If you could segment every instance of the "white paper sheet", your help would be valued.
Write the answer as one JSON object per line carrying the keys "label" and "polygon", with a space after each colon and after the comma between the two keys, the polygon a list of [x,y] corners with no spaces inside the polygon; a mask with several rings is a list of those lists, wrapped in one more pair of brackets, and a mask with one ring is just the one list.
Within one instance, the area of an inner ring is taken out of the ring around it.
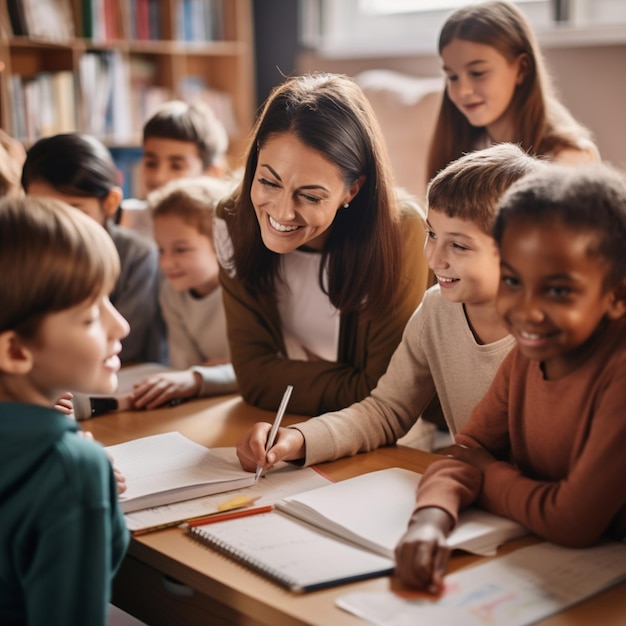
{"label": "white paper sheet", "polygon": [[442,626],[527,626],[626,579],[626,544],[614,542],[587,549],[566,549],[547,542],[520,549],[513,553],[455,573],[446,577],[444,591],[438,599],[428,599],[422,594],[414,599],[408,599],[389,592],[357,592],[344,595],[336,600],[339,607],[378,626],[414,626],[418,624],[436,624]]}
{"label": "white paper sheet", "polygon": [[[329,484],[330,481],[312,468],[298,468],[282,463],[263,477],[255,485],[224,494],[217,494],[176,503],[169,505],[141,510],[125,515],[126,525],[132,532],[169,525],[181,521],[216,513],[220,504],[239,495],[243,495],[253,498],[258,497],[253,506],[263,506],[273,504],[278,500],[291,495]],[[226,461],[237,462],[235,448],[217,448],[212,451]]]}

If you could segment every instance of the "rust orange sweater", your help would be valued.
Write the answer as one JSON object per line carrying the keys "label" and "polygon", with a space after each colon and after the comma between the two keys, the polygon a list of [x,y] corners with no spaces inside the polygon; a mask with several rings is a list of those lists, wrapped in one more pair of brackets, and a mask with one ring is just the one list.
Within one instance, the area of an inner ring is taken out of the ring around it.
{"label": "rust orange sweater", "polygon": [[592,355],[573,373],[559,380],[544,380],[539,362],[527,360],[515,346],[504,361],[485,397],[475,408],[469,422],[456,437],[457,443],[467,446],[482,446],[497,459],[482,472],[456,459],[445,459],[432,464],[419,485],[416,508],[437,506],[447,511],[456,519],[459,510],[474,502],[493,512],[516,520],[544,539],[566,546],[584,546],[592,544],[605,534],[618,538],[626,537],[626,319],[607,325],[599,337]]}

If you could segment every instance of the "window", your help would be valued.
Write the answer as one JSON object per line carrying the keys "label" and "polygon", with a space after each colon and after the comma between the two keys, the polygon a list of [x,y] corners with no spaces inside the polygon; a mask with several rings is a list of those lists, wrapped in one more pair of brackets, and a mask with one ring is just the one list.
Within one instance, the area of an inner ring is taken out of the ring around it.
{"label": "window", "polygon": [[[468,4],[468,0],[359,0],[359,9],[364,13],[379,15],[386,14],[411,13],[442,10],[454,9]],[[533,0],[517,0],[518,3]]]}
{"label": "window", "polygon": [[[386,56],[436,53],[438,32],[449,13],[460,6],[468,4],[473,0],[300,0],[302,8],[302,44],[330,57]],[[516,0],[529,19],[542,45],[576,45],[626,42],[626,1],[618,0]]]}

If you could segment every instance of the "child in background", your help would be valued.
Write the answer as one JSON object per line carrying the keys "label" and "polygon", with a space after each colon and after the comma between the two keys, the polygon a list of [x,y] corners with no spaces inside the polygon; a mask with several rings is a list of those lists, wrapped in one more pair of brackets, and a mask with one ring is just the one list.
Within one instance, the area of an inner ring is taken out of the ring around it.
{"label": "child in background", "polygon": [[151,409],[178,398],[185,398],[231,392],[236,390],[235,374],[230,361],[225,315],[218,275],[219,269],[213,243],[213,220],[215,207],[230,191],[230,185],[219,179],[207,177],[172,181],[149,196],[153,219],[154,236],[158,246],[160,267],[165,277],[160,289],[160,305],[167,327],[170,366],[182,371],[154,375],[135,386],[131,401],[134,407]]}
{"label": "child in background", "polygon": [[143,151],[142,172],[145,189],[148,193],[175,179],[206,175],[221,177],[227,173],[226,153],[228,148],[228,137],[224,127],[209,106],[200,102],[191,104],[181,101],[170,101],[161,106],[145,124],[143,130]]}
{"label": "child in background", "polygon": [[0,612],[2,624],[105,626],[112,579],[122,560],[129,538],[119,505],[115,477],[103,447],[80,435],[76,421],[52,408],[57,398],[66,388],[86,393],[109,393],[116,388],[121,338],[128,334],[128,325],[107,299],[119,271],[119,259],[112,241],[100,227],[76,210],[51,198],[6,198],[0,202],[0,333],[0,498],[3,513],[0,517]]}
{"label": "child in background", "polygon": [[438,283],[427,291],[421,304],[407,324],[402,341],[392,357],[388,369],[368,398],[341,411],[327,414],[289,428],[281,428],[275,444],[266,455],[264,449],[270,424],[258,423],[238,444],[238,455],[245,470],[254,470],[257,464],[268,469],[278,461],[303,459],[305,466],[331,460],[395,443],[417,420],[436,392],[440,399],[447,425],[452,433],[458,432],[469,418],[472,409],[488,388],[498,367],[514,343],[495,312],[495,298],[499,281],[499,256],[491,233],[497,202],[508,187],[519,178],[545,166],[512,144],[502,144],[481,151],[471,153],[454,162],[432,180],[427,191],[428,215],[425,254]]}
{"label": "child in background", "polygon": [[121,357],[123,363],[166,362],[165,330],[158,306],[159,275],[157,251],[154,243],[129,229],[117,225],[112,221],[120,205],[122,192],[117,182],[117,171],[107,148],[96,139],[86,134],[68,133],[39,139],[28,151],[22,174],[22,185],[28,195],[53,197],[62,200],[84,212],[98,222],[111,236],[120,257],[121,272],[111,295],[111,302],[129,322],[131,331],[124,341]]}
{"label": "child in background", "polygon": [[26,155],[23,147],[21,143],[0,129],[0,197],[11,195],[21,195],[22,191],[20,181],[22,166]]}
{"label": "child in background", "polygon": [[548,156],[557,161],[570,164],[599,161],[598,152],[588,133],[555,98],[539,47],[530,25],[521,10],[512,3],[504,0],[495,0],[460,8],[447,19],[440,33],[438,50],[443,62],[447,83],[430,149],[428,169],[429,179],[453,160],[465,153],[499,142],[514,142],[531,154]]}
{"label": "child in background", "polygon": [[409,529],[396,549],[397,573],[408,585],[440,590],[449,552],[445,539],[456,522],[460,510],[475,502],[493,513],[513,519],[546,540],[569,547],[589,546],[607,535],[620,539],[626,537],[626,493],[623,482],[626,471],[626,317],[626,183],[621,175],[603,165],[574,169],[552,166],[515,184],[503,200],[494,230],[501,257],[501,281],[496,303],[497,311],[518,344],[503,363],[483,400],[476,406],[467,425],[458,433],[452,456],[431,465],[421,481]]}

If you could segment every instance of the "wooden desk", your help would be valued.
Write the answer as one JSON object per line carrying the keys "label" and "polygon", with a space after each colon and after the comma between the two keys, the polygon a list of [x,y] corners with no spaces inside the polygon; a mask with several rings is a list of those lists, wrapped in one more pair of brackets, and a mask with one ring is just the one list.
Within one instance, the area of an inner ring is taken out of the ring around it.
{"label": "wooden desk", "polygon": [[[248,626],[366,626],[366,622],[337,608],[334,603],[336,598],[352,590],[385,590],[398,587],[397,581],[390,576],[300,595],[290,593],[230,560],[192,541],[177,527],[134,538],[115,583],[113,603],[152,626],[233,625]],[[273,421],[273,413],[250,407],[237,396],[224,396],[219,398],[204,399],[157,411],[113,414],[82,422],[83,428],[92,432],[97,440],[109,446],[132,438],[176,430],[207,447],[232,446],[255,421]],[[626,582],[540,623],[544,626],[588,626],[595,623],[604,626],[623,626],[626,622]],[[434,457],[427,453],[397,446],[322,465],[322,469],[334,479],[340,480],[366,472],[396,466],[423,472]],[[449,572],[479,561],[479,557],[455,554],[450,563]],[[533,542],[529,537],[504,548],[503,553]],[[283,423],[289,425],[303,418],[286,416]]]}

